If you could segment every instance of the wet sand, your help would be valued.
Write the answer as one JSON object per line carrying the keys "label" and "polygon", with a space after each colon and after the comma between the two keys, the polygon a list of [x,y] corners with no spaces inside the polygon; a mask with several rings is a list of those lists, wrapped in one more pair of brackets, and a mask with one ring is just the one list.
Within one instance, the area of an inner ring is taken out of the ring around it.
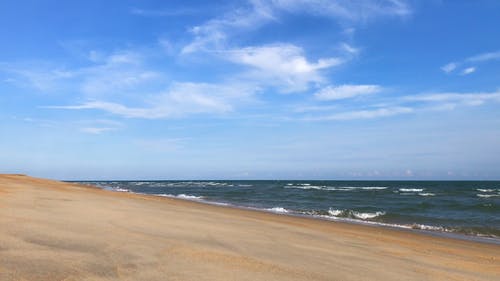
{"label": "wet sand", "polygon": [[427,235],[406,231],[280,215],[211,205],[168,198],[113,192],[85,186],[17,175],[0,175],[0,280],[399,280],[500,280],[500,245],[481,243]]}

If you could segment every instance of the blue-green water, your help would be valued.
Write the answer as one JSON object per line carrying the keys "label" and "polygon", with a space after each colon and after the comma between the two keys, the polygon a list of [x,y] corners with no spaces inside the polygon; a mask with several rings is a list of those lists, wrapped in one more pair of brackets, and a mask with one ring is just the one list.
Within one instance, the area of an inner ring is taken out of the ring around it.
{"label": "blue-green water", "polygon": [[365,223],[452,233],[456,233],[500,239],[500,181],[293,181],[279,180],[281,181],[115,181],[81,182],[112,190],[173,197],[219,204],[259,209],[280,213],[302,215],[325,219],[364,222]]}

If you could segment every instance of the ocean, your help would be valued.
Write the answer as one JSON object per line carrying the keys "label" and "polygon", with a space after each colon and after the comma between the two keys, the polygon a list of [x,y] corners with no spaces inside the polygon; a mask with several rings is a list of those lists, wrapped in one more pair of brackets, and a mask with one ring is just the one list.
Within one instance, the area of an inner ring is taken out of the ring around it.
{"label": "ocean", "polygon": [[299,181],[283,180],[261,181],[215,181],[86,181],[77,183],[93,185],[110,190],[179,198],[214,204],[255,209],[282,214],[306,216],[314,218],[338,221],[344,221],[434,232],[464,235],[471,237],[480,237],[500,242],[500,181]]}

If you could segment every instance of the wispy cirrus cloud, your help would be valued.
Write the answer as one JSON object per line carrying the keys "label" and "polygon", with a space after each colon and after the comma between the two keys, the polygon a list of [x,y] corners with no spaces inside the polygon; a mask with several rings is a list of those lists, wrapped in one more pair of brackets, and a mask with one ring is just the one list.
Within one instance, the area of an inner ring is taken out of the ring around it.
{"label": "wispy cirrus cloud", "polygon": [[190,31],[194,38],[191,42],[182,48],[181,54],[188,54],[201,51],[209,51],[225,49],[226,41],[233,33],[249,30],[253,30],[258,28],[264,24],[275,19],[275,18],[271,9],[260,1],[252,1],[247,5],[246,5],[227,13],[222,16],[208,20],[202,24],[190,28]]}
{"label": "wispy cirrus cloud", "polygon": [[107,54],[91,50],[88,54],[88,59],[91,65],[82,67],[75,67],[71,68],[60,64],[41,62],[32,62],[8,63],[0,64],[0,70],[9,74],[13,82],[27,87],[32,87],[42,92],[51,93],[66,92],[68,91],[75,92],[92,97],[98,97],[104,95],[120,94],[150,85],[153,81],[159,81],[165,78],[164,74],[149,67],[146,62],[146,56],[145,52],[130,50],[117,51]]}
{"label": "wispy cirrus cloud", "polygon": [[363,0],[359,1],[337,0],[274,0],[272,1],[267,1],[277,9],[281,9],[289,12],[300,13],[309,13],[343,20],[354,21],[364,21],[387,16],[407,16],[411,14],[412,10],[408,2],[403,0],[385,0],[379,1]]}
{"label": "wispy cirrus cloud", "polygon": [[183,16],[196,14],[201,12],[199,9],[187,8],[165,9],[157,10],[159,9],[145,9],[134,7],[130,9],[130,13],[134,15],[146,17],[170,17]]}
{"label": "wispy cirrus cloud", "polygon": [[500,60],[500,51],[497,51],[493,52],[489,52],[483,53],[476,55],[470,57],[465,60],[468,62],[475,62],[473,63],[479,62],[483,62],[495,60]]}
{"label": "wispy cirrus cloud", "polygon": [[414,108],[408,107],[397,106],[395,107],[385,107],[372,109],[356,110],[347,111],[326,115],[314,117],[307,117],[303,120],[310,121],[341,121],[345,120],[368,119],[372,119],[392,116],[411,113],[414,112]]}
{"label": "wispy cirrus cloud", "polygon": [[467,92],[463,93],[455,92],[445,92],[435,93],[421,94],[409,96],[402,97],[402,101],[424,102],[428,102],[445,104],[450,105],[462,105],[475,106],[483,104],[489,101],[500,102],[500,91],[493,92]]}
{"label": "wispy cirrus cloud", "polygon": [[46,106],[45,108],[51,109],[72,110],[98,110],[123,117],[128,118],[155,119],[163,119],[184,117],[189,115],[206,113],[215,114],[222,114],[232,111],[235,105],[249,98],[258,89],[248,88],[244,85],[223,85],[200,83],[175,83],[165,92],[154,96],[146,101],[146,105],[142,107],[132,106],[128,106],[119,102],[97,100],[89,101],[76,105]]}
{"label": "wispy cirrus cloud", "polygon": [[[200,51],[204,51],[224,48],[227,40],[233,34],[245,31],[258,29],[262,26],[271,22],[277,22],[280,17],[280,13],[307,14],[326,17],[337,20],[346,21],[352,23],[370,20],[383,17],[402,17],[410,15],[413,12],[407,0],[361,0],[357,1],[339,0],[316,0],[312,1],[300,0],[250,0],[244,5],[225,14],[207,21],[190,29],[194,37],[193,41],[188,44],[183,48],[182,53],[186,54]],[[351,47],[350,51],[355,51]]]}
{"label": "wispy cirrus cloud", "polygon": [[476,71],[477,67],[470,64],[476,64],[489,62],[493,61],[500,60],[500,51],[496,51],[492,52],[487,52],[474,55],[461,60],[448,63],[440,68],[441,70],[447,74],[449,74],[457,70],[461,67],[464,67],[460,72],[461,75],[465,75],[470,74]]}
{"label": "wispy cirrus cloud", "polygon": [[337,100],[346,99],[366,95],[378,93],[382,91],[382,87],[378,85],[355,85],[345,84],[347,85],[333,86],[328,86],[320,90],[314,94],[315,98],[319,100],[325,100],[323,101],[333,100]]}
{"label": "wispy cirrus cloud", "polygon": [[[454,110],[461,107],[480,106],[484,104],[495,102],[500,103],[500,91],[495,91],[491,92],[447,92],[425,93],[402,96],[396,99],[392,98],[388,101],[386,97],[380,97],[363,104],[350,104],[351,109],[343,111],[345,107],[340,106],[322,105],[302,107],[297,108],[294,112],[303,115],[298,119],[309,121],[337,121],[361,119],[371,119],[394,116],[405,114],[417,114],[421,112]],[[303,113],[309,114],[304,117]],[[326,112],[335,112],[329,114]]]}

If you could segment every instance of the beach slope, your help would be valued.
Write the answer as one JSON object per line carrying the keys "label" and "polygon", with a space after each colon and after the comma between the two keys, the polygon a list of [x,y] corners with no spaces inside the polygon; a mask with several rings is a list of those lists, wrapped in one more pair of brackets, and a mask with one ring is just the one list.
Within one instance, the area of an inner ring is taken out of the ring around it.
{"label": "beach slope", "polygon": [[16,175],[0,175],[0,280],[399,280],[500,280],[500,245],[458,240],[384,228],[324,221],[209,205],[167,198],[114,192],[73,184]]}

